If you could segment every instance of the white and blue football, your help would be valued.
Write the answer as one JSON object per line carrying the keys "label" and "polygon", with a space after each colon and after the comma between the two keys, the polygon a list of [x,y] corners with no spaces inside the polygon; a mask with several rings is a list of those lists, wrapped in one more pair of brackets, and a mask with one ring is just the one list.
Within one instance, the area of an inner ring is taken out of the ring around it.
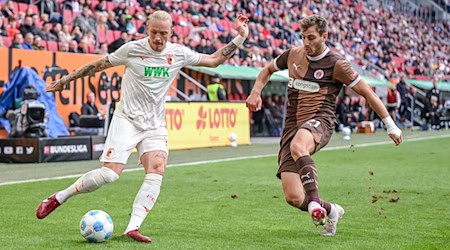
{"label": "white and blue football", "polygon": [[91,210],[85,214],[82,218],[80,222],[80,230],[81,234],[87,241],[92,242],[103,242],[109,239],[113,232],[113,222],[111,217],[105,212],[101,210]]}

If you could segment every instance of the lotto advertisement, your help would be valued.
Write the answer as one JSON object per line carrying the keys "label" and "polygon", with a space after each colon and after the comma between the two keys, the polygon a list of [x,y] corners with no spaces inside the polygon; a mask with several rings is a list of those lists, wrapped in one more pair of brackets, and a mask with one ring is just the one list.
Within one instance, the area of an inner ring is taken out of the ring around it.
{"label": "lotto advertisement", "polygon": [[169,132],[169,149],[181,149],[232,145],[235,141],[238,145],[250,143],[249,113],[244,103],[227,103],[217,102],[219,103],[205,102],[195,103],[166,103],[166,118],[167,128]]}

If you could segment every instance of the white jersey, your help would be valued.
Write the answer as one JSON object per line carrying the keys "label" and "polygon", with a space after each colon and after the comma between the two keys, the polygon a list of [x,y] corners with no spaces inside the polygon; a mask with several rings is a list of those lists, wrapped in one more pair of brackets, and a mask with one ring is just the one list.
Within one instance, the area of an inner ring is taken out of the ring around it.
{"label": "white jersey", "polygon": [[123,45],[116,51],[108,55],[108,60],[113,66],[126,65],[125,73],[121,82],[121,98],[120,103],[116,109],[114,115],[127,118],[133,124],[141,129],[156,129],[161,127],[165,127],[165,96],[173,80],[177,75],[180,69],[189,65],[197,65],[201,59],[201,55],[184,46],[167,42],[166,47],[162,52],[157,52],[151,49],[147,38],[130,42]]}

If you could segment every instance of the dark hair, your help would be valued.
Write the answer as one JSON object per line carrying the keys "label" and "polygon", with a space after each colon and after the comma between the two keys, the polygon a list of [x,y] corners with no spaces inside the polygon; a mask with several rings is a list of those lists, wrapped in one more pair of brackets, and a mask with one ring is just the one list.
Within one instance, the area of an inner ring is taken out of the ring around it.
{"label": "dark hair", "polygon": [[328,24],[325,18],[319,15],[311,15],[307,17],[300,20],[300,24],[302,31],[306,30],[311,27],[316,25],[316,29],[319,33],[321,35],[328,32]]}

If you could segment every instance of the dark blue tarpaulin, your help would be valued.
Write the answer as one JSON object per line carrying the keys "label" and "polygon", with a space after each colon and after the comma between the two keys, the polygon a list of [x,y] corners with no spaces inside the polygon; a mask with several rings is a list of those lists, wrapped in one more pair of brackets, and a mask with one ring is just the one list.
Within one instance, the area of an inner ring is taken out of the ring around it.
{"label": "dark blue tarpaulin", "polygon": [[57,110],[53,93],[46,93],[45,90],[47,84],[32,68],[23,67],[16,70],[12,75],[9,82],[5,84],[3,93],[0,99],[0,123],[9,133],[11,128],[8,120],[3,116],[8,110],[13,108],[15,100],[22,97],[23,90],[26,86],[31,85],[35,87],[39,94],[38,100],[46,105],[46,113],[48,114],[47,133],[49,137],[54,138],[61,136],[68,136],[69,134],[67,127]]}

